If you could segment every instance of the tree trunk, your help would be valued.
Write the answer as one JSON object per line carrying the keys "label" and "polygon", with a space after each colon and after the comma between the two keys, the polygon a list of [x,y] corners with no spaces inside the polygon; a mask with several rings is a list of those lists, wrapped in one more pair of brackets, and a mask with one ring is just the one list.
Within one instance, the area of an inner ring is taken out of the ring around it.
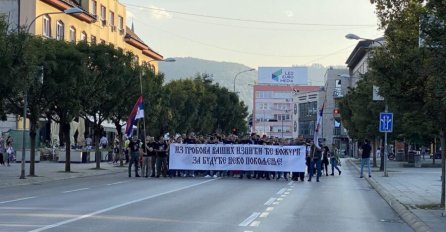
{"label": "tree trunk", "polygon": [[101,156],[100,145],[99,143],[101,135],[100,136],[101,130],[101,129],[100,125],[96,125],[95,123],[94,128],[94,137],[95,153],[95,157],[96,169],[100,169]]}
{"label": "tree trunk", "polygon": [[[442,172],[442,182],[441,201],[441,207],[445,208],[445,190],[446,192],[445,186],[446,188],[445,181],[445,176],[446,172],[445,168],[445,164],[446,156],[445,158],[446,152],[445,150],[446,146],[446,133],[445,129],[442,129],[440,133],[441,153],[442,160],[441,164]],[[435,157],[435,152],[434,155]]]}
{"label": "tree trunk", "polygon": [[37,122],[32,122],[31,120],[30,125],[30,140],[31,144],[30,159],[30,163],[29,176],[35,176],[35,164],[36,146],[36,138],[37,132],[36,134],[37,126]]}
{"label": "tree trunk", "polygon": [[65,172],[71,172],[71,165],[70,167],[71,161],[71,155],[70,132],[70,124],[65,122],[61,123],[60,124],[64,135],[65,141],[66,158],[65,165]]}

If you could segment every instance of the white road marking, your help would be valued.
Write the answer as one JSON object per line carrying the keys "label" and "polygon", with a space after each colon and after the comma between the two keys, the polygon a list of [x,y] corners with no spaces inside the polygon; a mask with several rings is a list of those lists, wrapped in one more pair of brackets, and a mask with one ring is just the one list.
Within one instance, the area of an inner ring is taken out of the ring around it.
{"label": "white road marking", "polygon": [[250,226],[253,227],[258,227],[260,225],[260,221],[255,221],[251,223]]}
{"label": "white road marking", "polygon": [[238,225],[241,226],[245,227],[247,226],[257,218],[260,214],[259,212],[255,212],[252,214],[242,222]]}
{"label": "white road marking", "polygon": [[25,200],[36,198],[36,196],[31,196],[33,197],[29,197],[14,199],[15,200],[4,201],[0,202],[0,204],[2,204],[14,202]]}
{"label": "white road marking", "polygon": [[286,190],[287,189],[283,188],[277,192],[278,195],[282,195]]}
{"label": "white road marking", "polygon": [[277,198],[277,201],[282,201],[284,199],[282,198]]}
{"label": "white road marking", "polygon": [[286,197],[288,195],[281,195],[282,198]]}
{"label": "white road marking", "polygon": [[81,188],[79,189],[72,190],[61,192],[64,193],[68,193],[80,191],[87,190],[90,188]]}
{"label": "white road marking", "polygon": [[291,186],[295,183],[293,182],[289,182],[288,185]]}
{"label": "white road marking", "polygon": [[290,194],[289,189],[288,192],[285,192],[284,195],[286,195]]}
{"label": "white road marking", "polygon": [[274,202],[273,205],[277,205],[281,202]]}
{"label": "white road marking", "polygon": [[265,201],[264,205],[270,205],[277,199],[275,198],[270,198],[266,203]]}
{"label": "white road marking", "polygon": [[264,211],[270,212],[275,208],[273,207],[269,207]]}
{"label": "white road marking", "polygon": [[264,212],[258,217],[262,218],[266,218],[269,214],[269,212]]}
{"label": "white road marking", "polygon": [[105,184],[108,186],[115,185],[128,182],[129,181],[120,181],[118,182],[111,183],[109,184]]}
{"label": "white road marking", "polygon": [[213,181],[217,180],[216,179],[212,179],[210,180],[204,181],[199,183],[190,185],[172,190],[157,194],[130,201],[116,205],[100,210],[87,214],[83,215],[67,220],[59,222],[54,224],[49,225],[33,230],[29,231],[31,232],[38,232],[43,231],[57,227],[74,222],[94,216],[100,214],[117,209],[123,207],[143,201],[161,196],[180,191],[197,186]]}

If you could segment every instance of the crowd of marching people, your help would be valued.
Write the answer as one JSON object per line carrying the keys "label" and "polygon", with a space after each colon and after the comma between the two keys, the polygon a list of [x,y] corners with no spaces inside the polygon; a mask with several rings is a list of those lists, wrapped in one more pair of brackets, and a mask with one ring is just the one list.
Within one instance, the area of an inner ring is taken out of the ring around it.
{"label": "crowd of marching people", "polygon": [[[116,140],[114,147],[114,162],[118,164],[122,148],[128,168],[128,177],[153,177],[157,178],[162,177],[203,177],[207,178],[228,177],[233,177],[253,179],[264,179],[269,180],[282,178],[286,180],[291,179],[294,181],[305,181],[305,172],[293,172],[247,171],[242,170],[220,171],[204,170],[200,171],[192,170],[175,170],[169,169],[168,157],[169,155],[169,146],[171,143],[188,144],[240,144],[288,146],[295,145],[306,146],[306,151],[307,181],[311,181],[315,175],[317,183],[322,175],[335,175],[335,168],[339,176],[342,173],[338,166],[340,166],[340,162],[339,157],[326,146],[319,146],[315,144],[310,140],[305,140],[302,135],[295,139],[269,138],[265,136],[260,136],[254,133],[240,138],[234,134],[226,135],[217,134],[205,136],[196,136],[193,132],[188,135],[178,135],[171,137],[167,134],[157,139],[148,135],[144,143],[136,136],[126,139],[121,147]],[[329,173],[329,165],[332,169]],[[131,174],[133,169],[134,175]]]}

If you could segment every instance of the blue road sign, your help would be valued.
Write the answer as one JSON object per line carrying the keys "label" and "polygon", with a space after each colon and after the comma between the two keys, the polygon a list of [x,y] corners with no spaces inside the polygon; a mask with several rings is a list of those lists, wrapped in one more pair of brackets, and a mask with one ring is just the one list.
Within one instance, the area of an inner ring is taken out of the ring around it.
{"label": "blue road sign", "polygon": [[393,113],[385,112],[381,112],[380,115],[379,132],[381,132],[388,133],[393,131]]}

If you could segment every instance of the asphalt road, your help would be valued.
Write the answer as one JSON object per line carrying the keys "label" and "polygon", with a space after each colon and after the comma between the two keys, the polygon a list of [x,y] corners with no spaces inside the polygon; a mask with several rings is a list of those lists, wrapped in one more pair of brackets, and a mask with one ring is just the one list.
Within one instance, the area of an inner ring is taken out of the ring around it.
{"label": "asphalt road", "polygon": [[195,231],[209,231],[216,232],[239,231],[243,232],[282,231],[412,231],[374,190],[349,167],[343,167],[342,175],[323,177],[320,182],[287,182],[283,180],[253,180],[233,178],[208,179],[204,178],[128,178],[124,173],[65,180],[33,185],[5,188],[0,190],[0,231],[96,231]]}

